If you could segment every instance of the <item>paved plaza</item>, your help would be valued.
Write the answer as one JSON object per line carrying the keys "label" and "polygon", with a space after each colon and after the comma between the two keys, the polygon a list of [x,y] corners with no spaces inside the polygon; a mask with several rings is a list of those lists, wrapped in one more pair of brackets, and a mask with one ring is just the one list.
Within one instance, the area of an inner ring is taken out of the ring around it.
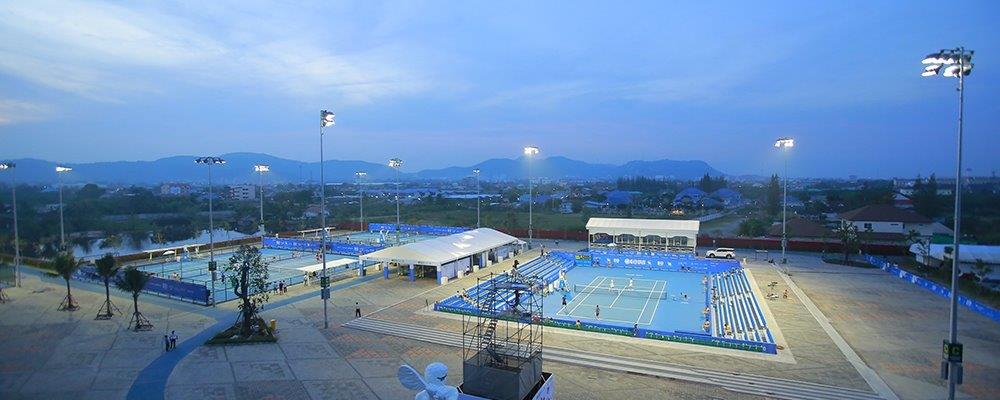
{"label": "paved plaza", "polygon": [[[368,318],[412,324],[457,333],[462,321],[453,315],[430,311],[428,305],[475,283],[475,276],[510,268],[509,260],[442,287],[431,280],[382,279],[380,275],[335,283],[330,310],[330,329],[323,329],[323,309],[314,287],[293,287],[287,295],[273,296],[263,315],[278,322],[280,342],[272,345],[202,346],[207,337],[236,319],[235,303],[206,308],[147,295],[140,296],[140,308],[156,327],[150,333],[126,331],[132,301],[113,290],[113,301],[127,314],[108,321],[93,320],[103,298],[103,286],[73,281],[73,293],[83,308],[75,312],[56,311],[65,290],[63,282],[37,273],[27,274],[22,288],[8,289],[13,301],[0,305],[0,399],[116,399],[129,398],[200,399],[409,399],[414,394],[400,386],[394,374],[401,363],[408,363],[420,370],[431,361],[444,361],[451,369],[448,380],[456,385],[462,378],[460,349],[344,327],[353,317],[356,301]],[[757,375],[873,391],[882,383],[901,399],[941,399],[946,392],[939,377],[940,343],[947,333],[947,300],[881,271],[823,264],[815,255],[791,255],[787,277],[767,263],[746,264],[759,290],[767,291],[767,283],[776,282],[778,294],[790,288],[790,298],[766,301],[766,308],[776,322],[782,349],[775,356],[546,328],[545,346],[605,353],[679,365]],[[706,384],[546,362],[545,369],[556,374],[558,399],[656,398],[707,399],[759,399]],[[995,384],[1000,378],[1000,325],[961,308],[961,340],[966,345],[965,384],[959,387],[963,398],[997,399]],[[178,349],[166,354],[161,337],[173,329],[182,337]],[[536,252],[519,256],[523,262],[535,256]],[[579,242],[560,246],[576,251]]]}

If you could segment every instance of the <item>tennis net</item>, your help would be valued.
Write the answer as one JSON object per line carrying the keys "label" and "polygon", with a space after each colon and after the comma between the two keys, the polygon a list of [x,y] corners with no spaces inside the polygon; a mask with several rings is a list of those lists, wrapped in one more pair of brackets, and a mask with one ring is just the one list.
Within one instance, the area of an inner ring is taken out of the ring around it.
{"label": "tennis net", "polygon": [[594,294],[614,296],[632,297],[649,298],[664,299],[668,297],[665,290],[657,290],[646,288],[612,288],[605,286],[596,286],[580,284],[574,284],[574,292],[582,294]]}

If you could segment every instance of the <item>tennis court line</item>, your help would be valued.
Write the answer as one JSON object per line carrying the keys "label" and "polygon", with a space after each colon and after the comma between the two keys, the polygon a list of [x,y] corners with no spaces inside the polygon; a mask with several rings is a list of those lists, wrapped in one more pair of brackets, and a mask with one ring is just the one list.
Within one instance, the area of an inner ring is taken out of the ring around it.
{"label": "tennis court line", "polygon": [[[586,294],[574,307],[569,313],[571,316],[579,306],[584,303],[587,298],[592,294],[593,294],[596,289],[596,287]],[[598,283],[598,286],[608,278],[604,276],[600,276],[595,278],[590,282],[592,283],[599,278],[602,280]],[[577,298],[574,298],[574,302],[576,302]],[[594,285],[589,285],[592,286]]]}

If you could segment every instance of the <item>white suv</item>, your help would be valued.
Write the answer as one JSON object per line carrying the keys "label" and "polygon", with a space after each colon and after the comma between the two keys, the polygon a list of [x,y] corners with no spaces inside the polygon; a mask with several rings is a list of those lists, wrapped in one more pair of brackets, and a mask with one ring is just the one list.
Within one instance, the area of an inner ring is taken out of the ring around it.
{"label": "white suv", "polygon": [[732,248],[718,248],[714,250],[708,250],[706,253],[706,258],[724,258],[731,259],[735,258],[735,250]]}

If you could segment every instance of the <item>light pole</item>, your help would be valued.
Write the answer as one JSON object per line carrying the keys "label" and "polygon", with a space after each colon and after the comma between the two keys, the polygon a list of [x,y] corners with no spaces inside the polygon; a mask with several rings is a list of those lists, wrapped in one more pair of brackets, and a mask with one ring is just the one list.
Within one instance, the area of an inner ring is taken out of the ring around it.
{"label": "light pole", "polygon": [[62,251],[66,250],[65,238],[64,217],[63,185],[62,174],[72,171],[73,168],[59,165],[55,169],[59,183],[59,204],[60,226],[60,247]]}
{"label": "light pole", "polygon": [[363,171],[356,171],[355,176],[357,181],[359,196],[359,216],[360,230],[363,231],[365,230],[364,226],[363,193],[363,188],[361,184],[362,180],[367,176],[367,173]]}
{"label": "light pole", "polygon": [[20,253],[19,242],[18,219],[16,193],[16,177],[15,170],[16,164],[13,162],[6,162],[4,163],[0,163],[0,171],[6,170],[10,170],[11,174],[12,205],[13,219],[14,238],[15,256],[14,260],[15,274],[15,287],[21,287],[20,266]]}
{"label": "light pole", "polygon": [[209,231],[210,239],[210,245],[209,249],[210,253],[209,270],[211,274],[211,301],[214,308],[216,304],[215,293],[215,285],[217,265],[214,259],[214,221],[213,198],[212,175],[212,166],[226,164],[225,160],[219,157],[208,156],[210,157],[200,157],[195,160],[196,163],[206,165],[208,169],[208,189],[209,211],[209,219],[210,227]]}
{"label": "light pole", "polygon": [[476,177],[477,197],[476,195],[477,205],[477,222],[476,227],[480,229],[480,205],[481,201],[480,192],[480,178],[481,170],[478,168],[474,169],[473,168],[473,172]]}
{"label": "light pole", "polygon": [[269,165],[265,164],[255,164],[254,167],[254,171],[258,173],[259,177],[260,210],[260,220],[259,229],[263,244],[263,239],[266,234],[265,232],[264,215],[264,199],[263,176],[265,172],[269,172]]}
{"label": "light pole", "polygon": [[[786,253],[787,241],[787,233],[786,228],[787,218],[787,179],[788,181],[787,164],[787,154],[784,158],[783,189],[782,222],[782,265],[787,263]],[[775,147],[787,153],[794,145],[794,139],[787,137],[781,137],[776,140],[774,146]]]}
{"label": "light pole", "polygon": [[531,161],[533,157],[539,153],[540,149],[534,146],[526,146],[524,149],[524,155],[526,156],[528,165],[529,200],[529,227],[528,225],[529,247],[533,244],[533,189]]}
{"label": "light pole", "polygon": [[330,296],[329,289],[329,280],[327,275],[326,256],[327,230],[326,221],[326,214],[327,212],[325,198],[324,152],[323,143],[324,132],[326,127],[335,125],[335,114],[327,110],[321,110],[320,114],[321,118],[320,131],[320,165],[321,187],[321,213],[320,211],[322,230],[321,243],[320,250],[322,262],[321,289],[321,298],[323,299],[324,321],[324,329],[329,328],[328,319],[328,301]]}
{"label": "light pole", "polygon": [[400,216],[400,169],[403,164],[403,160],[397,158],[393,158],[388,161],[388,166],[396,170],[396,193],[395,197],[396,203],[396,224],[395,229],[396,243],[397,247],[400,243],[400,231],[401,227]]}
{"label": "light pole", "polygon": [[958,290],[960,229],[962,182],[962,155],[964,112],[964,77],[970,74],[973,67],[972,58],[974,51],[959,47],[951,50],[944,50],[926,56],[922,62],[925,66],[922,76],[927,77],[936,75],[943,69],[943,76],[948,78],[957,77],[958,81],[959,105],[958,109],[957,158],[955,183],[954,234],[952,260],[949,339],[944,343],[944,361],[942,361],[942,378],[948,379],[948,399],[955,399],[956,386],[962,374],[962,346],[957,339],[957,302]]}

